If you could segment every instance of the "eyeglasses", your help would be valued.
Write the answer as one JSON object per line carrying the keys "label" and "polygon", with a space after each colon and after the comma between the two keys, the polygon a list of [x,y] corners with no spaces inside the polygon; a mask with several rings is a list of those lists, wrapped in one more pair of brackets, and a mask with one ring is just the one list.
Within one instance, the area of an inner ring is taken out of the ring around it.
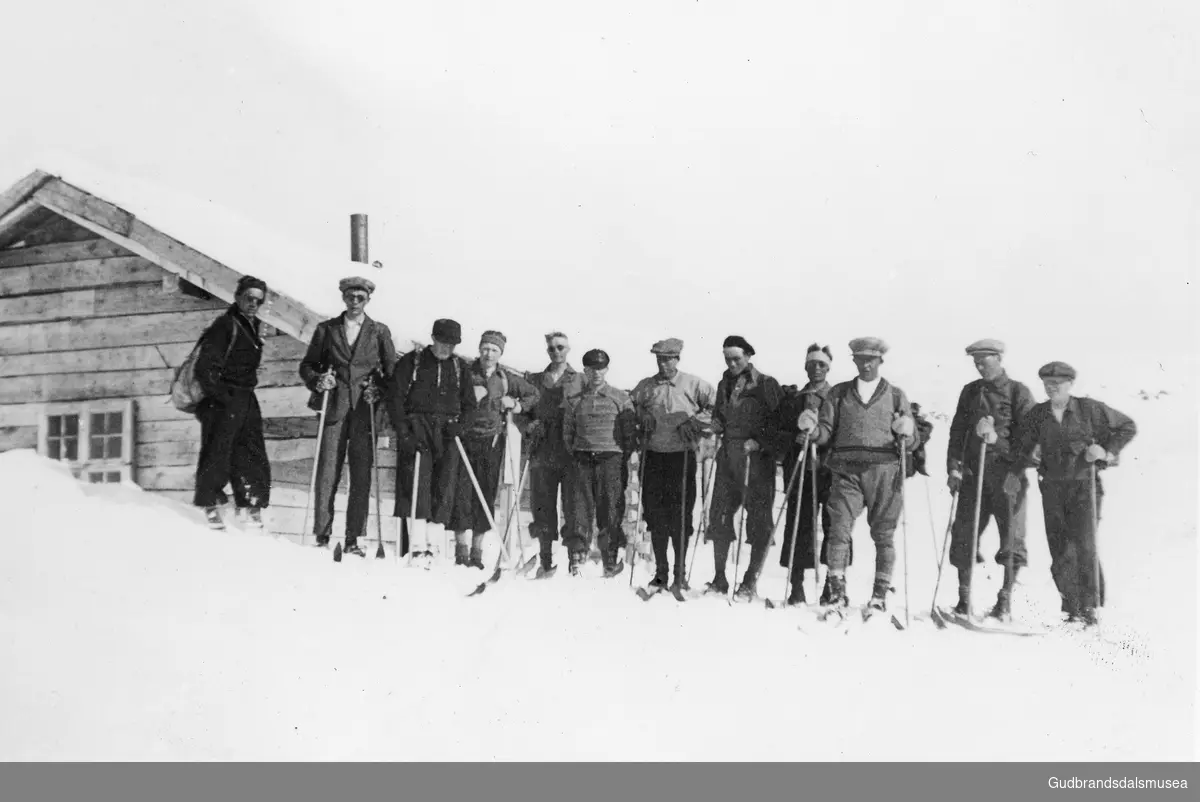
{"label": "eyeglasses", "polygon": [[369,295],[364,293],[356,293],[348,292],[343,294],[343,299],[351,301],[368,301]]}
{"label": "eyeglasses", "polygon": [[569,346],[563,345],[550,345],[547,347],[547,351],[552,352],[559,352],[566,351]]}

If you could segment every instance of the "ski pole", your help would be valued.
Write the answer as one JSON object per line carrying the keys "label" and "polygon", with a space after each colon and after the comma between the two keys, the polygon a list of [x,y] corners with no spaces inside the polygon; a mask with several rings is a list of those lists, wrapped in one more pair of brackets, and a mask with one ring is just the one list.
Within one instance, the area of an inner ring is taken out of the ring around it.
{"label": "ski pole", "polygon": [[928,475],[924,475],[924,483],[926,492],[927,506],[931,536],[931,541],[933,549],[932,552],[936,563],[938,554],[938,546],[936,538],[936,529],[934,523],[934,516],[931,497],[930,484]]}
{"label": "ski pole", "polygon": [[904,486],[907,476],[907,445],[904,439],[900,437],[900,475],[902,554],[904,562],[905,625],[906,630],[910,628],[910,616],[909,573],[907,539],[906,508]]}
{"label": "ski pole", "polygon": [[[785,580],[784,597],[785,607],[790,594],[798,536],[803,494],[803,478],[796,484],[796,504],[791,533],[787,575]],[[806,432],[800,454],[793,468],[792,481],[798,476],[803,477],[805,462],[808,454],[809,433]],[[791,487],[790,481],[784,503],[784,511],[786,509]]]}
{"label": "ski pole", "polygon": [[747,506],[749,491],[749,482],[751,462],[751,454],[745,454],[743,489],[741,503],[742,507],[737,546],[735,550],[734,581],[729,583],[728,602],[732,605],[734,590],[737,584],[737,578],[740,567],[740,559],[745,532],[747,516]]}
{"label": "ski pole", "polygon": [[[417,503],[419,487],[420,466],[421,460],[419,447],[414,452],[414,463],[410,505],[411,509],[411,515],[409,521],[409,549],[411,554],[414,541],[417,516]],[[399,549],[397,549],[397,560],[399,553]]]}
{"label": "ski pole", "polygon": [[810,470],[812,501],[812,555],[814,575],[814,599],[819,600],[819,595],[821,591],[818,537],[821,533],[819,512],[820,508],[818,486],[818,458],[817,445],[814,443],[809,446],[811,453],[809,458],[810,462]]}
{"label": "ski pole", "polygon": [[[456,434],[454,440],[467,472],[490,527],[495,532],[496,526],[492,510],[487,502],[473,470],[466,452],[460,438]],[[501,550],[506,560],[511,559],[502,537],[500,544]]]}
{"label": "ski pole", "polygon": [[958,492],[951,492],[951,504],[947,526],[942,545],[934,594],[931,606],[931,617],[936,622],[940,621],[941,617],[937,610],[937,601],[943,569],[951,537],[952,528],[954,523],[958,496]]}
{"label": "ski pole", "polygon": [[1101,573],[1098,546],[1098,532],[1099,518],[1097,484],[1097,471],[1094,461],[1090,466],[1089,472],[1090,476],[1090,497],[1092,525],[1092,569],[1094,586],[1092,599],[1093,603],[1093,610],[1102,605],[1101,592]]}
{"label": "ski pole", "polygon": [[984,479],[985,460],[987,449],[987,442],[981,440],[981,446],[979,459],[973,522],[973,527],[971,532],[968,574],[968,607],[967,618],[973,618],[972,600],[973,578],[974,569],[977,557],[977,551]]}
{"label": "ski pole", "polygon": [[708,519],[712,496],[713,485],[715,484],[716,468],[714,460],[701,460],[700,469],[702,485],[701,490],[701,518],[696,545],[692,550],[687,573],[687,581],[689,585],[697,553],[707,541],[708,527]]}
{"label": "ski pole", "polygon": [[[373,399],[368,401],[371,418],[371,432],[373,449],[372,454],[374,473],[374,489],[378,544],[376,555],[376,559],[384,559],[386,555],[383,543],[381,506],[381,485],[379,476],[378,443],[376,431],[375,406]],[[397,542],[397,551],[399,544]]]}
{"label": "ski pole", "polygon": [[[322,390],[322,402],[319,416],[312,473],[307,503],[306,503],[301,535],[301,545],[304,545],[307,533],[308,514],[313,504],[318,470],[320,459],[320,451],[327,409],[328,397],[328,390]],[[327,371],[325,375],[329,375],[331,371]]]}

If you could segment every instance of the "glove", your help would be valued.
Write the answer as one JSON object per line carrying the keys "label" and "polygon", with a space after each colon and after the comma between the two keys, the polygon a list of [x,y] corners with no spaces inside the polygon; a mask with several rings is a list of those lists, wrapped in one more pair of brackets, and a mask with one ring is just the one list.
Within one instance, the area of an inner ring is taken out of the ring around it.
{"label": "glove", "polygon": [[643,435],[648,439],[653,433],[656,427],[656,418],[651,412],[643,412],[639,418],[639,428]]}
{"label": "glove", "polygon": [[1019,474],[1009,473],[1006,477],[1003,484],[1003,490],[1005,494],[1011,498],[1015,498],[1019,493],[1021,489],[1021,480]]}
{"label": "glove", "polygon": [[975,430],[978,437],[988,445],[992,445],[996,443],[998,438],[994,428],[994,420],[992,416],[987,416],[980,419],[977,424]]}
{"label": "glove", "polygon": [[816,429],[818,420],[817,412],[811,410],[805,410],[798,416],[797,425],[801,432],[811,432]]}
{"label": "glove", "polygon": [[1091,444],[1085,453],[1085,458],[1088,463],[1092,463],[1098,461],[1107,461],[1109,456],[1106,450],[1098,444]]}
{"label": "glove", "polygon": [[519,402],[515,399],[508,396],[501,397],[500,405],[502,410],[508,411],[512,410],[513,414],[518,414],[521,410]]}
{"label": "glove", "polygon": [[910,417],[900,415],[894,420],[891,427],[893,432],[898,435],[904,437],[911,437],[914,430],[913,419]]}
{"label": "glove", "polygon": [[367,403],[373,405],[378,404],[382,396],[382,392],[375,382],[373,377],[368,377],[364,384],[362,396]]}
{"label": "glove", "polygon": [[957,493],[960,489],[962,482],[963,476],[960,471],[955,470],[950,472],[947,479],[947,485],[952,493]]}
{"label": "glove", "polygon": [[743,445],[743,451],[747,454],[757,452],[761,450],[760,444],[755,439],[747,439]]}
{"label": "glove", "polygon": [[678,431],[681,439],[693,447],[704,435],[704,426],[697,418],[690,418],[678,426]]}
{"label": "glove", "polygon": [[336,387],[337,383],[336,379],[332,373],[321,374],[315,385],[315,392],[322,392],[332,390]]}
{"label": "glove", "polygon": [[1040,443],[1036,444],[1030,456],[1030,460],[1034,467],[1040,467],[1042,459],[1042,451]]}

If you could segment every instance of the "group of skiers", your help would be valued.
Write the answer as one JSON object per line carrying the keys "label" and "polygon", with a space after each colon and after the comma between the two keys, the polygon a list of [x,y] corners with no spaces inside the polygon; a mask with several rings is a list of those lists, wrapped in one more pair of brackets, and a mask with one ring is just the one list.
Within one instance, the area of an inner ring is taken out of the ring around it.
{"label": "group of skiers", "polygon": [[[334,497],[348,455],[350,476],[344,552],[362,557],[379,429],[385,407],[395,432],[397,462],[394,515],[402,520],[411,562],[428,566],[439,551],[430,524],[454,533],[456,564],[483,568],[481,540],[492,527],[510,423],[522,432],[533,519],[529,533],[540,542],[539,575],[554,573],[554,542],[563,538],[571,575],[579,575],[595,535],[606,577],[622,573],[626,487],[635,453],[644,518],[654,556],[653,589],[688,588],[684,560],[693,529],[700,462],[712,459],[707,538],[713,545],[714,574],[706,589],[728,593],[727,565],[739,510],[750,555],[735,596],[752,599],[772,542],[777,470],[781,462],[787,495],[782,564],[790,568],[790,604],[805,603],[804,571],[828,566],[819,605],[835,611],[848,607],[845,573],[853,558],[851,530],[865,508],[875,551],[874,586],[864,614],[886,610],[895,559],[894,535],[904,507],[903,481],[921,466],[930,427],[904,392],[879,374],[889,346],[877,337],[862,337],[848,343],[858,377],[832,386],[826,380],[834,355],[829,346],[812,345],[805,356],[806,385],[787,388],[753,366],[754,346],[737,334],[723,340],[726,369],[716,387],[679,369],[684,342],[670,337],[651,345],[658,369],[628,393],[607,383],[609,354],[597,348],[583,354],[581,374],[569,364],[570,338],[558,331],[545,335],[548,366],[527,375],[500,364],[507,340],[500,331],[484,331],[474,361],[457,355],[462,327],[451,319],[434,321],[430,345],[398,357],[388,328],[364,313],[376,286],[367,278],[347,277],[338,284],[347,311],[318,325],[299,369],[319,418],[314,536],[326,548],[333,534]],[[949,560],[959,573],[959,615],[970,615],[970,588],[980,535],[994,517],[1002,544],[994,559],[1006,569],[992,617],[1008,618],[1016,575],[1026,563],[1024,520],[1028,468],[1037,468],[1054,577],[1068,619],[1094,624],[1105,593],[1094,540],[1102,491],[1096,470],[1113,464],[1137,431],[1132,419],[1097,400],[1072,396],[1073,368],[1053,361],[1038,371],[1049,400],[1036,405],[1028,387],[1006,375],[1003,342],[985,338],[966,347],[981,377],[963,387],[950,429],[946,474],[956,501]],[[270,470],[254,388],[263,345],[257,315],[268,288],[249,275],[239,282],[234,304],[203,335],[195,373],[207,396],[196,412],[203,429],[194,503],[205,508],[210,525],[221,528],[225,484],[232,483],[236,505],[257,523],[270,498]],[[819,558],[813,547],[817,526],[824,532]]]}

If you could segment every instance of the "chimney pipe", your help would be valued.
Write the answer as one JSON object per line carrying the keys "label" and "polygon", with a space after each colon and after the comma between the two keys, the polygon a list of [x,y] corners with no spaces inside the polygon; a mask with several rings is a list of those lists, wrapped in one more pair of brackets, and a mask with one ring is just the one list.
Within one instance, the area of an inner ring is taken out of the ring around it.
{"label": "chimney pipe", "polygon": [[369,262],[368,251],[368,216],[364,214],[352,214],[350,218],[351,236],[351,260],[365,264]]}

